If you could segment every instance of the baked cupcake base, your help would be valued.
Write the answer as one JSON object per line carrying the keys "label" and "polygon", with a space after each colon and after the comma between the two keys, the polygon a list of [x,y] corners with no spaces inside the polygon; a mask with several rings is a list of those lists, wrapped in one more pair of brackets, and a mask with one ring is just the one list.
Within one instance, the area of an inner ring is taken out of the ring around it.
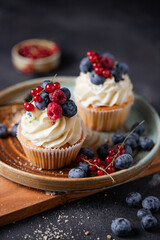
{"label": "baked cupcake base", "polygon": [[117,129],[119,127],[127,120],[131,106],[133,102],[133,96],[128,98],[127,102],[124,103],[120,105],[115,105],[112,107],[105,106],[99,107],[94,107],[90,106],[88,107],[84,107],[77,99],[76,102],[78,109],[79,114],[83,121],[87,127],[93,130],[100,131],[113,131]]}
{"label": "baked cupcake base", "polygon": [[68,165],[69,165],[76,160],[75,159],[87,135],[87,130],[84,125],[85,124],[82,124],[83,132],[82,130],[82,135],[79,141],[78,141],[73,145],[69,145],[68,143],[63,146],[59,148],[52,148],[50,149],[39,146],[34,145],[30,140],[28,140],[22,135],[21,130],[21,126],[18,127],[17,133],[17,137],[21,144],[28,159],[31,163],[37,167],[44,169],[59,169]]}

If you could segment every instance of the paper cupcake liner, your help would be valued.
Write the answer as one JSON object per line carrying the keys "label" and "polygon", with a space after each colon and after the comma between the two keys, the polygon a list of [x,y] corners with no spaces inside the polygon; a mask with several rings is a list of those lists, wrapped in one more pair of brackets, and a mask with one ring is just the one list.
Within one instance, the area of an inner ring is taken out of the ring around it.
{"label": "paper cupcake liner", "polygon": [[59,169],[65,166],[69,165],[73,162],[74,162],[77,155],[87,135],[87,130],[84,125],[82,122],[83,134],[83,135],[81,139],[75,144],[71,146],[64,148],[55,148],[50,149],[36,148],[28,146],[24,143],[20,137],[19,131],[19,127],[17,133],[17,137],[20,142],[29,161],[34,165],[40,168],[45,169]]}
{"label": "paper cupcake liner", "polygon": [[84,122],[87,127],[93,130],[100,131],[113,131],[117,129],[119,127],[127,120],[131,106],[133,102],[133,98],[132,101],[127,104],[121,108],[108,110],[96,110],[93,108],[89,108],[83,107],[81,103],[76,100],[76,103],[78,108],[78,112],[80,116]]}

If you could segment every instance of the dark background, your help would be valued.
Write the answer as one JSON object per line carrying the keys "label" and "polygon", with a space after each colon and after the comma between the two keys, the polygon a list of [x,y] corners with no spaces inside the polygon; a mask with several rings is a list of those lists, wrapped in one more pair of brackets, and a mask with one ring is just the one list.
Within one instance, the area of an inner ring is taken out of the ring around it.
{"label": "dark background", "polygon": [[[79,75],[79,63],[81,59],[85,54],[87,50],[95,50],[101,53],[109,51],[115,55],[118,60],[128,63],[130,70],[130,74],[134,87],[134,91],[142,96],[154,106],[160,114],[159,94],[160,88],[160,8],[157,1],[111,1],[103,0],[95,1],[83,0],[79,1],[69,0],[50,1],[16,0],[12,1],[6,0],[0,0],[0,89],[2,89],[19,82],[33,78],[43,76],[41,75],[24,75],[16,71],[13,67],[11,61],[11,49],[13,45],[22,40],[32,38],[42,38],[53,39],[60,45],[62,52],[62,60],[61,65],[57,70],[46,75],[53,76],[56,72],[59,76],[64,75]],[[148,195],[153,195],[160,196],[158,180],[156,180],[157,185],[153,186],[149,183],[153,178],[160,179],[159,175],[153,175],[133,183],[129,183],[68,205],[60,207],[5,227],[0,230],[0,239],[34,239],[41,240],[56,239],[55,235],[56,229],[63,230],[63,239],[73,239],[80,240],[84,239],[103,240],[107,239],[106,235],[111,233],[110,226],[112,220],[116,217],[125,217],[131,220],[134,228],[134,233],[129,239],[160,239],[160,235],[159,231],[152,233],[147,233],[141,228],[136,216],[136,210],[127,208],[124,200],[127,193],[131,191],[138,191],[142,193],[144,197]],[[47,238],[44,237],[47,231],[53,233]],[[85,236],[84,231],[89,231],[91,235]],[[117,238],[112,234],[115,239]]]}

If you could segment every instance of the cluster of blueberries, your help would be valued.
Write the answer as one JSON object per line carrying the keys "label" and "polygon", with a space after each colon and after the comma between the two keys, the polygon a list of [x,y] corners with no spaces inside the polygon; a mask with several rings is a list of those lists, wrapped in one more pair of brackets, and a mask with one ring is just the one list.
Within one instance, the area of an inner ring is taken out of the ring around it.
{"label": "cluster of blueberries", "polygon": [[[9,136],[9,133],[7,128],[4,124],[0,124],[0,138],[5,138]],[[11,134],[10,132],[11,136],[12,136],[16,137],[17,135],[17,131],[18,123],[16,123],[11,129]]]}
{"label": "cluster of blueberries", "polygon": [[[159,211],[160,207],[160,201],[157,197],[153,196],[150,196],[146,197],[142,202],[142,197],[140,193],[136,192],[132,192],[128,194],[126,198],[126,202],[129,207],[140,207],[142,206],[144,208],[139,209],[137,213],[137,216],[141,222],[141,225],[145,231],[151,231],[155,230],[158,224],[158,222],[156,218],[152,215],[152,211],[154,213]],[[129,220],[125,218],[116,218],[113,222],[112,220],[111,229],[115,235],[122,237],[127,236],[132,232],[132,228],[131,224]]]}
{"label": "cluster of blueberries", "polygon": [[[143,123],[139,125],[138,121],[131,127],[130,131],[134,131],[132,133],[127,132],[127,133],[123,135],[119,133],[116,133],[112,136],[113,148],[117,149],[118,144],[121,144],[125,139],[124,148],[124,154],[121,155],[117,157],[114,161],[114,165],[116,169],[116,170],[125,169],[131,167],[133,163],[133,159],[132,155],[133,151],[137,149],[137,150],[150,151],[154,145],[154,144],[153,140],[146,136],[142,136],[145,130],[145,127]],[[83,178],[89,176],[90,176],[90,171],[89,164],[85,162],[81,161],[83,162],[79,162],[77,167],[70,170],[68,176],[70,178]],[[108,155],[108,150],[112,147],[108,144],[102,144],[97,150],[97,154],[101,161],[105,161],[105,160]],[[92,149],[88,148],[82,148],[77,156],[82,155],[88,158],[89,159],[93,159],[95,154],[94,153]]]}
{"label": "cluster of blueberries", "polygon": [[[101,59],[102,61],[109,60],[106,58],[109,58],[113,60],[114,61],[114,65],[112,69],[109,69],[110,75],[111,76],[113,75],[115,79],[115,82],[119,82],[119,81],[123,80],[122,75],[128,73],[128,66],[126,63],[122,62],[117,62],[116,63],[115,58],[111,53],[107,52],[105,53],[103,53],[100,57],[102,58],[99,60],[101,63]],[[88,57],[86,57],[81,60],[79,68],[80,68],[80,71],[84,73],[91,72],[91,76],[90,81],[94,84],[96,85],[103,84],[106,79],[106,77],[101,74],[97,74],[95,70],[93,62],[90,61]]]}

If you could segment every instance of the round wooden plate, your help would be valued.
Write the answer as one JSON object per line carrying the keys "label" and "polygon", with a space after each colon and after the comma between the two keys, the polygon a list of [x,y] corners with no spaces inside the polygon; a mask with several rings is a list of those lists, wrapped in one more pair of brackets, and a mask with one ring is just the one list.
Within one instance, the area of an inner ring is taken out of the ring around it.
{"label": "round wooden plate", "polygon": [[[5,139],[0,139],[0,174],[5,177],[17,183],[30,187],[50,191],[87,191],[113,187],[128,181],[144,171],[145,169],[149,167],[153,160],[153,158],[157,151],[159,146],[160,132],[160,126],[158,114],[156,112],[148,103],[138,96],[136,96],[135,99],[134,104],[131,110],[130,115],[125,125],[117,131],[124,132],[135,122],[145,120],[146,134],[154,140],[155,144],[153,148],[150,152],[144,152],[142,151],[137,153],[134,158],[134,165],[128,169],[115,172],[111,175],[115,182],[107,175],[94,177],[90,177],[79,179],[68,179],[68,171],[76,165],[76,163],[69,167],[58,170],[42,170],[34,166],[28,161],[18,140],[14,137],[9,137]],[[5,123],[8,127],[10,129],[14,123],[19,122],[23,109],[22,104],[23,100],[28,94],[30,89],[42,83],[45,80],[50,78],[40,78],[20,83],[10,87],[0,92],[0,122]],[[106,142],[110,142],[111,137],[113,133],[102,133],[89,130],[89,134],[84,144],[86,146],[93,148],[95,151],[98,146]],[[60,81],[61,85],[69,88],[73,92],[75,77],[57,77],[57,80]]]}

